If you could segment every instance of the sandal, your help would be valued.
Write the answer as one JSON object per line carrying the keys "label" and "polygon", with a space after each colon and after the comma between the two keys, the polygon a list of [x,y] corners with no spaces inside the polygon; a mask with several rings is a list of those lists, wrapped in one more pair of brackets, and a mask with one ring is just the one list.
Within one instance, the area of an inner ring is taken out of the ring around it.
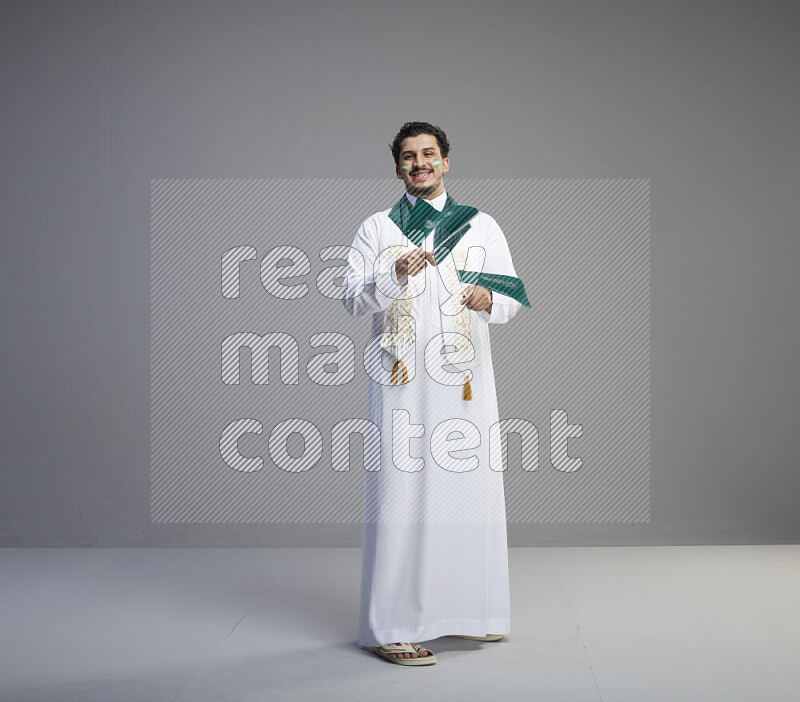
{"label": "sandal", "polygon": [[[392,663],[403,665],[428,665],[436,663],[437,659],[433,652],[418,644],[415,647],[408,643],[392,643],[377,647],[373,647],[373,652]],[[390,653],[417,653],[418,658],[413,658],[391,657]],[[428,651],[428,655],[423,657],[421,651]]]}
{"label": "sandal", "polygon": [[[419,644],[413,646],[415,651],[418,655],[420,659],[414,659],[417,660],[422,659],[426,661],[430,660],[435,663],[437,659],[433,651],[424,647]],[[422,654],[423,651],[427,651],[428,655],[423,657]]]}
{"label": "sandal", "polygon": [[456,637],[479,641],[498,641],[502,639],[505,635],[490,635],[492,634],[481,637],[477,636],[455,635],[451,635]]}

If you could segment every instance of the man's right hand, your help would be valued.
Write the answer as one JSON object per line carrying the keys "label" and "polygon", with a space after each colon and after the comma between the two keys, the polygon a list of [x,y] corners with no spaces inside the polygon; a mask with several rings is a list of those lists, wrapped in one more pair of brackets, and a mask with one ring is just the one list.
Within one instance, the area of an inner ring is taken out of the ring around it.
{"label": "man's right hand", "polygon": [[415,276],[426,267],[429,263],[436,266],[432,251],[430,252],[417,248],[397,259],[395,263],[395,269],[398,280],[407,275]]}

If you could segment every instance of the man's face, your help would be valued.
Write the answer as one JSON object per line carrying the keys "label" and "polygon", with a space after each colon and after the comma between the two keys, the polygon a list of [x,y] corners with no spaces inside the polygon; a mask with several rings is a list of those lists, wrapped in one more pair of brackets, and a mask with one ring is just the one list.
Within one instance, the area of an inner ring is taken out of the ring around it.
{"label": "man's face", "polygon": [[449,170],[449,159],[443,158],[436,137],[428,134],[421,134],[416,136],[406,138],[403,143],[399,157],[399,164],[396,168],[397,177],[404,181],[406,189],[409,194],[427,199],[432,199],[444,192],[443,174]]}

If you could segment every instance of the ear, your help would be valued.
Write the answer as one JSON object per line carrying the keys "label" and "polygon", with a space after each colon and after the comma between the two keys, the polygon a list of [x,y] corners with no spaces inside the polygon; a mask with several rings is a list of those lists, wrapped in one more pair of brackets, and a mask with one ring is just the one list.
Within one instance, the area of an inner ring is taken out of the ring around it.
{"label": "ear", "polygon": [[402,173],[399,167],[397,165],[395,169],[396,173],[396,177],[399,179],[402,179],[403,177]]}
{"label": "ear", "polygon": [[449,171],[450,164],[449,159],[450,158],[444,158],[442,161],[442,173],[445,173]]}

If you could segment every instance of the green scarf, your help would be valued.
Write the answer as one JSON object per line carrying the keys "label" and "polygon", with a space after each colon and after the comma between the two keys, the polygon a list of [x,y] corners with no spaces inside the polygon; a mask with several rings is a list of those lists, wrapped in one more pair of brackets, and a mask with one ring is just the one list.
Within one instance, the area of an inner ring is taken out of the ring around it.
{"label": "green scarf", "polygon": [[[389,213],[389,217],[415,246],[419,247],[435,227],[433,255],[437,264],[446,258],[471,226],[469,222],[478,212],[477,208],[458,204],[449,192],[444,207],[440,213],[425,199],[418,197],[413,208],[405,194]],[[525,306],[530,307],[523,283],[518,277],[457,269],[461,283],[478,285],[513,298]]]}

